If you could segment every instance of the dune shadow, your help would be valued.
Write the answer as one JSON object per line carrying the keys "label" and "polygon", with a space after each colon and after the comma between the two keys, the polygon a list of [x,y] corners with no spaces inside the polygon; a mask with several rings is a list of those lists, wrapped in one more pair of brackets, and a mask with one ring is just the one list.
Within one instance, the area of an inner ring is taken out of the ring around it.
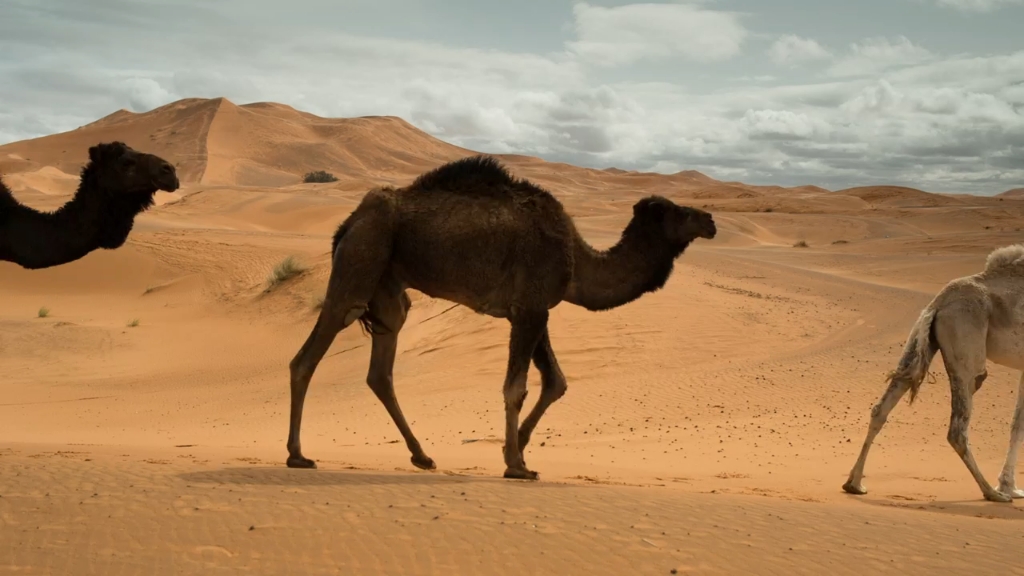
{"label": "dune shadow", "polygon": [[916,511],[965,517],[1008,520],[1024,521],[1024,506],[1007,503],[990,502],[980,498],[976,500],[936,501],[894,501],[890,499],[874,498],[859,500],[858,501],[868,505],[912,511]]}
{"label": "dune shadow", "polygon": [[279,486],[363,486],[386,485],[433,486],[443,485],[488,484],[496,486],[519,486],[554,487],[563,485],[555,483],[534,482],[510,480],[499,477],[452,474],[440,472],[390,472],[352,469],[338,470],[299,470],[282,467],[249,466],[181,473],[178,477],[190,483],[209,484],[256,485]]}

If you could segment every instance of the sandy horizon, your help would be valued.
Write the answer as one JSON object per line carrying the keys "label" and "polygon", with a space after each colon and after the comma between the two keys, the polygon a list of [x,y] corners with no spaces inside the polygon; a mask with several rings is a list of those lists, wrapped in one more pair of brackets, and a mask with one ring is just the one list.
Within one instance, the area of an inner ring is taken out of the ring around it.
{"label": "sandy horizon", "polygon": [[[1014,573],[1024,507],[986,502],[946,438],[950,394],[941,361],[915,405],[895,408],[866,465],[867,496],[851,497],[840,490],[866,432],[869,415],[922,307],[951,278],[979,272],[991,249],[1020,241],[1024,200],[1012,191],[1000,197],[936,194],[892,186],[830,191],[810,185],[788,188],[721,182],[695,172],[662,175],[582,168],[525,157],[497,155],[513,172],[551,190],[566,206],[585,238],[598,249],[614,244],[639,198],[654,193],[713,212],[720,234],[688,248],[664,289],[613,311],[594,313],[563,303],[552,311],[549,331],[570,390],[548,411],[525,454],[540,482],[502,480],[502,393],[509,324],[415,293],[395,367],[396,391],[407,418],[439,470],[417,471],[391,419],[365,384],[370,342],[355,326],[341,333],[314,375],[303,415],[303,449],[319,470],[287,470],[288,363],[312,328],[330,269],[330,235],[370,187],[384,183],[402,185],[426,169],[474,153],[431,138],[398,118],[323,119],[277,104],[192,99],[142,114],[120,112],[72,132],[0,146],[0,173],[21,201],[39,209],[53,209],[71,197],[88,146],[115,138],[176,163],[184,186],[139,218],[126,246],[36,272],[0,262],[0,574],[205,574],[223,571],[371,574],[630,574]],[[988,363],[989,378],[976,397],[970,440],[983,472],[994,483],[1005,454],[1019,373]],[[265,281],[273,266],[292,255],[308,269],[268,293]],[[301,175],[322,168],[337,175],[338,183],[302,184]],[[539,376],[531,369],[526,410],[539,396]]]}

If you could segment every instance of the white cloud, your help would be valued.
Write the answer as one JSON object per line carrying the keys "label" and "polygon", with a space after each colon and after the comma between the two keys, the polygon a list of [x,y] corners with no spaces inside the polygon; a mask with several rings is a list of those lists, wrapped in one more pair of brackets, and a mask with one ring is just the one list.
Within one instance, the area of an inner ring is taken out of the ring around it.
{"label": "white cloud", "polygon": [[812,118],[804,113],[787,110],[778,110],[768,109],[752,110],[748,109],[743,116],[742,124],[752,139],[760,139],[785,140],[808,139],[816,135],[825,135],[828,131],[827,124]]}
{"label": "white cloud", "polygon": [[896,90],[887,80],[881,79],[874,84],[865,87],[853,97],[842,104],[841,109],[854,114],[868,112],[875,113],[884,112],[896,109],[903,101],[904,95]]}
{"label": "white cloud", "polygon": [[587,62],[605,66],[616,66],[647,58],[680,57],[695,61],[708,62],[728,59],[740,53],[742,44],[748,34],[737,14],[711,10],[691,4],[632,4],[610,8],[594,6],[581,2],[573,6],[577,41],[566,42],[568,48]]}
{"label": "white cloud", "polygon": [[1024,0],[933,0],[937,5],[949,7],[968,12],[990,12],[1005,6],[1020,4],[1024,4]]}
{"label": "white cloud", "polygon": [[932,54],[926,49],[914,44],[904,36],[899,36],[892,40],[882,37],[867,38],[859,43],[850,44],[850,53],[839,59],[830,67],[829,74],[833,76],[854,76],[875,74],[890,68],[919,64],[932,58]]}
{"label": "white cloud", "polygon": [[125,82],[129,96],[128,98],[130,109],[136,112],[142,112],[147,111],[173,100],[171,93],[155,80],[148,78],[132,77]]}
{"label": "white cloud", "polygon": [[999,98],[1012,105],[1024,107],[1024,82],[1021,83],[1004,87],[998,91]]}
{"label": "white cloud", "polygon": [[1013,105],[993,94],[973,92],[957,87],[941,87],[943,88],[924,89],[911,101],[916,110],[933,115],[955,117],[957,121],[965,123],[999,125],[1019,123],[1022,118]]}
{"label": "white cloud", "polygon": [[831,58],[830,52],[814,40],[793,35],[784,35],[776,40],[769,50],[769,56],[776,64],[800,64],[813,61],[824,60]]}

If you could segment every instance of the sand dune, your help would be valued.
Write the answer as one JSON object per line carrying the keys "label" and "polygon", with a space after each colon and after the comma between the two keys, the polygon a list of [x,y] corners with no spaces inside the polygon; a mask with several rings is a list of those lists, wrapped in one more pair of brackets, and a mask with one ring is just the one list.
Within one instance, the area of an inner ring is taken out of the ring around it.
{"label": "sand dune", "polygon": [[[787,188],[720,182],[695,171],[666,175],[575,167],[522,156],[501,156],[515,173],[547,186],[565,203],[587,240],[602,249],[616,241],[636,199],[656,192],[715,212],[721,234],[686,251],[665,289],[617,310],[594,314],[564,303],[552,312],[551,337],[570,389],[541,422],[526,456],[540,483],[501,480],[502,385],[509,324],[413,292],[414,305],[400,341],[394,379],[404,412],[439,471],[417,471],[387,414],[365,384],[370,341],[354,327],[340,334],[315,375],[305,410],[303,445],[320,470],[285,469],[289,362],[309,332],[330,271],[329,236],[372,184],[407,182],[424,169],[471,152],[437,141],[394,118],[323,119],[277,104],[238,105],[219,99],[181,101],[144,114],[120,112],[72,132],[0,147],[0,168],[25,203],[49,207],[68,199],[88,145],[115,138],[177,161],[187,186],[141,217],[126,247],[36,272],[0,265],[0,568],[27,574],[208,574],[219,570],[351,574],[644,574],[999,573],[1015,570],[1021,506],[988,504],[945,439],[950,403],[941,363],[914,406],[896,408],[867,465],[868,496],[854,499],[839,490],[861,444],[869,415],[918,312],[948,279],[979,271],[990,249],[1021,240],[1024,200],[947,196],[891,186],[832,192],[811,186]],[[982,469],[994,480],[1005,452],[1018,373],[990,364],[990,377],[976,399],[971,441]],[[268,292],[265,280],[273,266],[291,254],[307,271]],[[301,185],[301,174],[314,169],[333,171],[339,182]],[[530,372],[528,406],[538,395],[538,375]]]}
{"label": "sand dune", "polygon": [[873,206],[900,207],[921,207],[958,205],[962,204],[960,199],[946,195],[928,193],[917,189],[897,186],[869,186],[844,189],[836,193],[859,197]]}
{"label": "sand dune", "polygon": [[6,180],[8,187],[14,192],[20,195],[27,193],[34,193],[48,195],[72,195],[78,187],[79,179],[74,175],[63,172],[53,166],[46,166],[31,172],[22,172],[9,176]]}
{"label": "sand dune", "polygon": [[136,148],[162,156],[176,166],[183,184],[262,186],[279,186],[299,183],[305,172],[328,169],[344,182],[355,183],[359,187],[412,178],[428,168],[473,152],[439,141],[396,117],[371,117],[344,119],[321,118],[280,104],[256,103],[239,106],[223,98],[181,100],[141,114],[121,110],[73,131],[0,146],[0,158],[13,155],[25,160],[2,167],[5,173],[21,171],[30,166],[52,166],[73,175],[87,159],[88,147],[98,142],[119,139]]}

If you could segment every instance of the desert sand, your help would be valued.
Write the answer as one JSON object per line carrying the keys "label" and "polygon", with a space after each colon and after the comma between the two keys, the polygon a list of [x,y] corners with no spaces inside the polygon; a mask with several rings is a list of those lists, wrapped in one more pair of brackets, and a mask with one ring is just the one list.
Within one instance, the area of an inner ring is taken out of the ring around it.
{"label": "desert sand", "polygon": [[[581,168],[528,157],[498,156],[511,169],[556,193],[593,246],[614,244],[637,199],[655,193],[714,212],[720,235],[690,246],[664,289],[616,310],[594,314],[565,303],[552,310],[550,338],[569,383],[569,393],[549,410],[525,455],[540,482],[502,480],[503,382],[509,324],[415,293],[395,368],[396,390],[405,413],[438,471],[417,471],[388,415],[365,384],[370,342],[355,325],[340,335],[314,376],[304,411],[303,448],[319,470],[287,469],[288,363],[312,328],[330,269],[330,234],[371,186],[406,183],[431,166],[474,153],[435,139],[397,118],[324,119],[280,105],[195,99],[138,114],[122,111],[71,132],[0,146],[0,172],[23,203],[53,209],[71,196],[89,145],[115,138],[177,164],[183,187],[140,217],[125,248],[97,252],[65,266],[32,272],[0,262],[0,574],[209,574],[246,571],[264,574],[1019,574],[1024,506],[986,502],[946,438],[950,397],[941,360],[914,406],[897,406],[868,459],[865,497],[848,496],[840,488],[859,451],[870,415],[918,312],[947,280],[980,271],[990,249],[1022,240],[1024,201],[1017,193],[991,199],[884,186],[831,191],[812,186],[785,188],[718,181],[694,171],[667,175]],[[989,378],[976,398],[970,438],[981,468],[994,483],[1006,451],[1018,373],[989,363]],[[268,292],[265,281],[273,266],[291,254],[308,270]],[[338,183],[301,184],[302,173],[323,169],[338,175]],[[527,409],[538,396],[539,374],[531,369]]]}

